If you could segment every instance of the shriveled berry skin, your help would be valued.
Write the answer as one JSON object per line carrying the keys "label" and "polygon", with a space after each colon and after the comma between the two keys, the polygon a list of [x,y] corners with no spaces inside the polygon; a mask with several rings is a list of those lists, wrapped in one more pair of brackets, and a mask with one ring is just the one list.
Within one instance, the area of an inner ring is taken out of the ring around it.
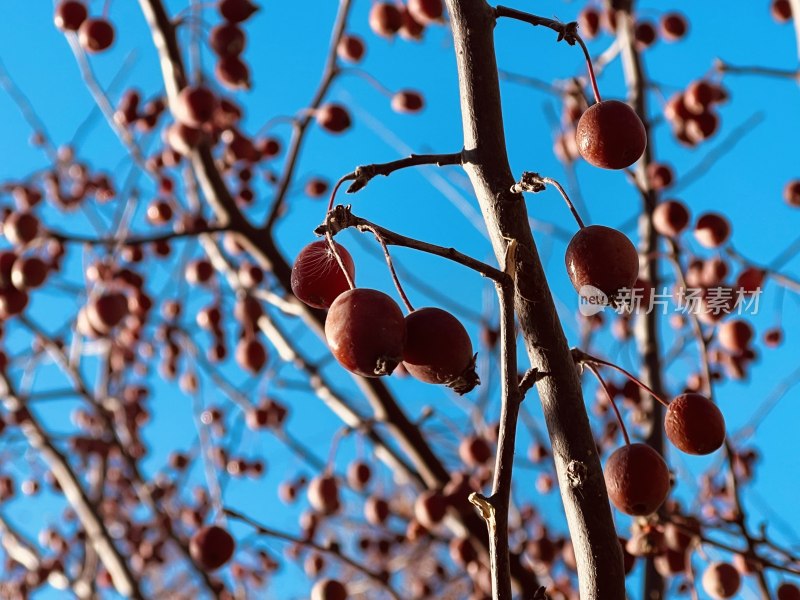
{"label": "shriveled berry skin", "polygon": [[190,553],[193,559],[197,564],[210,571],[217,569],[229,561],[235,551],[235,543],[231,535],[224,529],[218,526],[212,525],[201,529],[194,534],[190,542]]}
{"label": "shriveled berry skin", "polygon": [[720,410],[713,402],[701,394],[693,393],[687,393],[678,396],[670,403],[665,416],[665,428],[667,436],[673,445],[684,452],[695,455],[704,455],[709,454],[720,448],[724,442],[726,430],[724,419]]}
{"label": "shriveled berry skin", "polygon": [[328,344],[334,356],[340,364],[353,373],[366,377],[376,377],[390,374],[402,360],[406,334],[405,323],[402,311],[394,300],[380,291],[364,288],[356,288],[339,295],[331,306],[325,324],[325,333]]}
{"label": "shriveled berry skin", "polygon": [[663,458],[652,448],[645,444],[636,443],[619,448],[609,457],[604,472],[606,485],[610,500],[620,511],[633,516],[649,515],[656,511],[666,499],[670,488],[670,477],[668,468]]}
{"label": "shriveled berry skin", "polygon": [[403,356],[404,367],[412,376],[421,381],[434,384],[446,384],[462,394],[472,390],[479,381],[475,368],[472,345],[468,333],[460,322],[450,313],[439,308],[425,307],[414,311],[405,318],[406,340]]}
{"label": "shriveled berry skin", "polygon": [[567,271],[575,289],[579,292],[584,285],[590,285],[599,289],[610,298],[616,295],[618,291],[624,288],[632,288],[638,276],[638,254],[635,247],[625,235],[617,230],[599,225],[591,225],[583,228],[575,234],[569,244],[565,256]]}
{"label": "shriveled berry skin", "polygon": [[[291,282],[291,288],[296,297],[308,305],[317,308],[328,308],[338,296],[349,289],[347,278],[338,263],[326,240],[318,240],[306,246],[297,257],[292,269]],[[334,242],[336,248],[351,279],[355,282],[355,269],[353,259],[344,247]]]}
{"label": "shriveled berry skin", "polygon": [[645,150],[647,139],[645,128],[635,111],[626,103],[615,100],[607,100],[595,104],[585,111],[578,122],[576,137],[579,152],[587,162],[598,167],[608,169],[622,169],[628,167],[637,161]]}

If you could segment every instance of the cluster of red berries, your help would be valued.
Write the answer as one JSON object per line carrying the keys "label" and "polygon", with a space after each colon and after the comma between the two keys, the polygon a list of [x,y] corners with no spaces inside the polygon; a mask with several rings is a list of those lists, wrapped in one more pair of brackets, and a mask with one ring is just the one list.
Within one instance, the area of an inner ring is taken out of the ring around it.
{"label": "cluster of red berries", "polygon": [[[41,234],[39,219],[29,211],[7,211],[2,218],[2,233],[15,249],[0,252],[0,318],[5,319],[21,314],[27,306],[30,292],[43,285],[51,271],[59,265],[34,252],[26,252]],[[59,250],[63,254],[63,246]]]}
{"label": "cluster of red berries", "polygon": [[688,146],[695,146],[711,137],[718,131],[720,124],[719,114],[715,110],[716,105],[726,102],[728,98],[728,93],[722,86],[707,80],[692,81],[684,92],[679,92],[669,99],[664,108],[665,117],[672,125],[674,134],[679,141]]}
{"label": "cluster of red berries", "polygon": [[[617,450],[609,457],[604,470],[605,478],[610,500],[621,511],[627,514],[640,516],[652,514],[665,502],[671,487],[670,473],[666,463],[659,453],[647,444],[636,443],[625,445]],[[687,393],[678,396],[669,404],[665,418],[665,428],[668,439],[679,449],[689,454],[704,455],[715,451],[723,445],[725,438],[725,424],[721,413],[713,402],[701,394]]]}
{"label": "cluster of red berries", "polygon": [[114,41],[115,33],[113,25],[105,18],[89,18],[87,8],[81,0],[62,0],[56,7],[54,17],[55,26],[62,31],[67,32],[77,33],[79,42],[83,49],[91,53],[99,53],[111,47]]}
{"label": "cluster of red berries", "polygon": [[[657,25],[649,21],[640,19],[636,23],[634,31],[635,38],[641,50],[655,44],[659,36],[669,42],[677,41],[685,37],[688,31],[688,23],[684,15],[677,12],[668,12],[661,16]],[[600,32],[601,26],[608,34],[615,34],[617,29],[616,16],[613,9],[600,9],[589,5],[581,11],[578,17],[578,22],[581,36],[586,39],[594,39]]]}
{"label": "cluster of red berries", "polygon": [[342,366],[354,373],[366,377],[376,377],[391,374],[400,363],[414,377],[424,382],[447,385],[460,393],[467,393],[478,383],[471,341],[462,324],[447,311],[430,307],[414,310],[405,318],[397,302],[379,290],[353,287],[355,279],[355,267],[351,255],[339,244],[332,242],[342,267],[326,239],[308,244],[296,258],[292,271],[291,286],[296,297],[311,307],[328,310],[325,326],[326,339],[333,354]]}
{"label": "cluster of red berries", "polygon": [[444,22],[444,5],[442,0],[409,0],[405,5],[382,1],[374,3],[369,14],[369,25],[375,34],[390,39],[397,35],[405,39],[415,41],[422,39],[426,27],[432,24]]}
{"label": "cluster of red berries", "polygon": [[218,0],[218,10],[224,21],[212,29],[209,36],[209,45],[218,58],[215,68],[215,74],[218,81],[230,90],[249,89],[251,84],[249,66],[240,58],[246,46],[246,36],[240,25],[254,15],[259,8],[248,0]]}

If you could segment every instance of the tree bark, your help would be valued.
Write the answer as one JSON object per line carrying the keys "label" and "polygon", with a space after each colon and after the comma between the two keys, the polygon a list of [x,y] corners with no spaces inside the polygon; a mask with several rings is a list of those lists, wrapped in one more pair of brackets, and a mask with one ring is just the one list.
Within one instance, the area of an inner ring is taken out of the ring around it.
{"label": "tree bark", "polygon": [[503,128],[502,111],[493,36],[495,24],[494,10],[483,0],[446,0],[451,19],[458,69],[464,137],[464,167],[473,185],[487,225],[498,262],[503,264],[507,246],[513,239],[517,244],[515,307],[520,329],[532,366],[547,375],[537,383],[550,438],[563,502],[576,555],[582,600],[621,600],[626,596],[621,550],[612,518],[600,462],[584,404],[577,370],[572,360],[530,229],[523,197],[511,191],[514,181],[508,162]]}

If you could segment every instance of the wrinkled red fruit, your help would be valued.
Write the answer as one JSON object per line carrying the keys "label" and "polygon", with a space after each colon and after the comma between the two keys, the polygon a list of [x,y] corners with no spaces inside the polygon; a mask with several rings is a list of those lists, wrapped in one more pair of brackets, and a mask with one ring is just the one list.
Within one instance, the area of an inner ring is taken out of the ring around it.
{"label": "wrinkled red fruit", "polygon": [[88,52],[93,53],[98,53],[107,49],[113,44],[115,36],[115,32],[111,23],[104,19],[87,19],[81,25],[78,32],[80,45]]}
{"label": "wrinkled red fruit", "polygon": [[653,212],[653,226],[659,234],[670,237],[675,237],[685,230],[689,223],[690,219],[690,214],[685,204],[676,200],[667,200],[657,205]]}
{"label": "wrinkled red fruit", "polygon": [[443,18],[444,8],[442,0],[409,0],[406,7],[414,19],[423,25],[427,25],[434,22],[440,22]]}
{"label": "wrinkled red fruit", "polygon": [[54,17],[54,21],[57,28],[63,31],[77,31],[88,15],[85,5],[81,2],[73,0],[65,0],[60,2],[55,11]]}
{"label": "wrinkled red fruit", "polygon": [[636,249],[627,237],[616,229],[598,225],[591,225],[583,228],[577,232],[568,245],[565,258],[568,274],[576,291],[580,293],[583,286],[589,285],[599,289],[610,298],[616,295],[620,290],[632,288],[638,276],[638,255]]}
{"label": "wrinkled red fruit", "polygon": [[402,312],[397,304],[387,295],[379,291],[365,288],[356,288],[339,295],[331,306],[325,324],[325,333],[328,344],[334,356],[340,364],[353,373],[367,377],[375,377],[390,374],[402,360],[405,340],[405,323]]}
{"label": "wrinkled red fruit", "polygon": [[702,579],[702,584],[703,588],[707,594],[716,600],[722,600],[734,597],[739,590],[741,583],[741,577],[738,571],[731,565],[727,563],[717,562],[711,564],[704,573]]}
{"label": "wrinkled red fruit", "polygon": [[678,396],[670,402],[665,418],[665,429],[668,438],[676,447],[686,453],[696,455],[704,455],[712,453],[721,447],[724,442],[726,429],[723,416],[718,407],[710,400],[701,394],[693,393],[687,393]]}
{"label": "wrinkled red fruit", "polygon": [[347,130],[351,125],[351,118],[349,113],[343,106],[336,104],[328,104],[321,107],[316,111],[315,116],[317,123],[325,130],[332,133],[341,133]]}
{"label": "wrinkled red fruit", "polygon": [[216,570],[230,560],[234,553],[235,543],[231,535],[224,529],[215,525],[211,525],[198,530],[192,537],[190,541],[190,553],[194,561],[205,569],[211,571]]}
{"label": "wrinkled red fruit", "polygon": [[384,37],[391,38],[399,31],[403,24],[402,16],[399,9],[393,3],[387,2],[376,2],[372,7],[369,14],[369,24],[371,29],[377,34]]}
{"label": "wrinkled red fruit", "polygon": [[[296,297],[306,304],[316,308],[329,308],[339,295],[350,289],[347,278],[338,263],[329,245],[327,240],[319,240],[307,245],[298,255],[292,268],[291,283],[292,290]],[[355,269],[352,257],[344,247],[335,242],[335,246],[351,280],[355,281]]]}
{"label": "wrinkled red fruit", "polygon": [[701,245],[707,248],[717,248],[726,242],[730,235],[731,231],[730,225],[726,217],[716,213],[705,213],[699,217],[695,227],[694,233],[697,240]]}
{"label": "wrinkled red fruit", "polygon": [[579,152],[587,162],[597,167],[608,169],[622,169],[628,167],[637,161],[644,152],[647,143],[645,127],[635,112],[627,103],[615,100],[607,100],[595,104],[585,111],[578,123],[576,137]]}
{"label": "wrinkled red fruit", "polygon": [[324,579],[319,581],[313,586],[311,594],[311,600],[348,600],[348,593],[345,585],[338,581],[333,579]]}
{"label": "wrinkled red fruit", "polygon": [[633,516],[649,515],[656,511],[666,499],[670,489],[670,474],[664,459],[652,448],[645,444],[636,443],[619,448],[609,458],[604,470],[605,480],[610,500],[620,511]]}
{"label": "wrinkled red fruit", "polygon": [[245,21],[253,15],[258,10],[257,6],[248,0],[221,0],[218,7],[221,16],[227,21],[231,23],[240,23]]}
{"label": "wrinkled red fruit", "polygon": [[438,308],[427,307],[413,311],[405,318],[406,330],[406,341],[403,353],[403,363],[406,370],[414,377],[423,382],[448,385],[461,395],[470,391],[479,383],[475,367],[472,344],[467,332],[461,323],[450,313]]}

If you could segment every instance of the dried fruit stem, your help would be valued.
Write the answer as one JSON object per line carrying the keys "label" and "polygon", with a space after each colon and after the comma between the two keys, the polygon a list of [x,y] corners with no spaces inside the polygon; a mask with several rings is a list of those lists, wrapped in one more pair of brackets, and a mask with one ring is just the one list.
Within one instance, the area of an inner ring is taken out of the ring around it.
{"label": "dried fruit stem", "polygon": [[376,230],[376,228],[369,225],[362,225],[361,229],[371,231],[381,246],[394,284],[408,312],[413,312],[414,309],[407,296],[403,288],[395,270],[392,259],[385,241],[381,233]]}
{"label": "dried fruit stem", "polygon": [[619,410],[616,404],[614,397],[610,392],[604,380],[596,367],[590,363],[586,363],[587,368],[590,370],[597,379],[608,398],[610,402],[622,431],[622,432],[626,445],[630,446],[631,442],[625,425]]}

